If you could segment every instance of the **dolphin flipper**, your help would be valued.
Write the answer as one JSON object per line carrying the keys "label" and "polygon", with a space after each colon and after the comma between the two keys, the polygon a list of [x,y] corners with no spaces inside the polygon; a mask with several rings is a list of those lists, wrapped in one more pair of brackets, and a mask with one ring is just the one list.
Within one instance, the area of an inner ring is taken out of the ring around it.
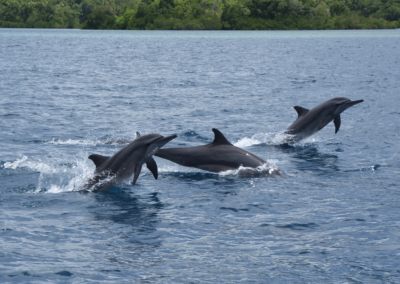
{"label": "dolphin flipper", "polygon": [[341,119],[339,114],[338,116],[336,116],[334,120],[335,130],[335,134],[338,132],[341,124]]}
{"label": "dolphin flipper", "polygon": [[142,165],[137,165],[136,169],[135,167],[134,177],[132,183],[133,186],[136,182],[140,174],[142,167]]}
{"label": "dolphin flipper", "polygon": [[104,156],[96,154],[93,154],[88,157],[88,158],[92,160],[96,166],[97,169],[101,164],[102,164],[108,159],[111,157],[105,156]]}
{"label": "dolphin flipper", "polygon": [[157,180],[158,176],[158,170],[157,165],[154,159],[152,158],[154,157],[150,157],[146,159],[146,163],[147,167],[152,173],[155,179]]}

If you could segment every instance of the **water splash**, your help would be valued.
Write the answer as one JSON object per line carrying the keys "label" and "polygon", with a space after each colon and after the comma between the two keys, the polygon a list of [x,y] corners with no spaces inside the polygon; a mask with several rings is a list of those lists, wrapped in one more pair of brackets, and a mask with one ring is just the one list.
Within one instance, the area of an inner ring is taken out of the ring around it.
{"label": "water splash", "polygon": [[[190,173],[195,172],[199,172],[199,171],[203,172],[203,171],[196,168],[186,167],[170,163],[172,164],[164,165],[159,165],[158,168],[158,172],[173,173],[182,173],[186,172]],[[145,167],[143,167],[143,170],[145,170]]]}
{"label": "water splash", "polygon": [[377,164],[376,165],[364,167],[360,168],[361,173],[362,172],[369,171],[374,171],[378,170],[381,166],[382,165]]}
{"label": "water splash", "polygon": [[45,160],[40,159],[36,160],[23,156],[12,162],[6,162],[3,166],[4,168],[13,170],[24,169],[41,173],[40,174],[38,184],[34,192],[37,193],[53,193],[68,192],[76,190],[78,188],[82,188],[86,181],[93,173],[93,166],[87,161],[86,154],[82,154],[82,157],[74,157],[74,161],[71,161],[71,157],[52,157],[51,159]]}
{"label": "water splash", "polygon": [[290,140],[291,135],[285,134],[282,132],[278,133],[260,133],[254,134],[251,138],[245,137],[239,140],[238,142],[234,143],[234,146],[241,147],[248,147],[256,145],[280,145],[285,143],[289,140]]}
{"label": "water splash", "polygon": [[[264,176],[268,176],[277,175],[282,177],[286,176],[275,166],[275,162],[270,161],[256,168],[246,167],[242,167],[242,166],[237,169],[225,171],[218,173],[213,173],[199,169],[190,167],[186,167],[173,164],[169,165],[163,165],[158,167],[159,173],[163,172],[164,173],[182,173],[186,174],[199,173],[206,173],[213,174],[221,176],[236,176],[245,177]],[[145,170],[145,167],[142,168]]]}
{"label": "water splash", "polygon": [[276,175],[278,176],[285,177],[283,173],[277,168],[273,162],[268,162],[256,168],[246,167],[240,166],[238,169],[225,171],[219,173],[220,176],[237,175],[241,177],[267,176]]}
{"label": "water splash", "polygon": [[[277,133],[258,133],[249,138],[250,137],[245,137],[239,140],[238,142],[234,143],[234,146],[242,148],[258,145],[277,146],[285,144],[292,140],[293,135],[287,134],[283,132]],[[304,145],[319,142],[323,142],[321,139],[314,135],[314,136],[309,137],[295,143],[297,145]]]}
{"label": "water splash", "polygon": [[27,160],[27,156],[22,156],[22,157],[13,162],[7,162],[2,166],[5,168],[12,169],[14,170],[21,164]]}
{"label": "water splash", "polygon": [[60,166],[54,165],[54,169],[51,173],[45,172],[41,172],[39,177],[39,181],[35,192],[38,193],[42,192],[53,193],[70,192],[78,190],[82,188],[86,182],[93,174],[93,169],[87,161],[87,159],[77,159],[68,166]]}
{"label": "water splash", "polygon": [[7,162],[2,166],[6,169],[11,169],[15,170],[19,168],[23,169],[27,169],[38,172],[52,172],[53,169],[49,166],[43,163],[39,160],[38,162],[30,160],[29,160],[27,156],[23,155],[19,159],[18,157],[16,161],[12,162]]}

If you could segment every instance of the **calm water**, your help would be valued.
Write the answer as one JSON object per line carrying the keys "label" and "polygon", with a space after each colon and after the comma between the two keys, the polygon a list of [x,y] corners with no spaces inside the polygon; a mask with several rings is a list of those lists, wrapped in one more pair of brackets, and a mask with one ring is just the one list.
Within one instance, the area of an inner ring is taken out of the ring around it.
{"label": "calm water", "polygon": [[[400,30],[357,31],[220,32],[96,31],[0,29],[0,283],[7,283],[281,283],[320,282],[333,283],[400,283],[400,87]],[[95,153],[110,156],[122,146],[105,143],[116,139],[134,139],[136,133],[179,134],[167,147],[200,146],[213,140],[212,128],[217,128],[234,144],[258,155],[285,172],[287,179],[262,176],[244,176],[239,173],[214,174],[182,167],[156,157],[160,173],[157,181],[145,167],[135,186],[125,184],[106,193],[80,193],[71,191],[82,186],[94,171],[94,165],[86,156]],[[335,135],[332,123],[316,135],[292,147],[281,146],[282,132],[296,119],[295,104],[309,109],[337,95],[366,101],[343,112],[341,130]]]}

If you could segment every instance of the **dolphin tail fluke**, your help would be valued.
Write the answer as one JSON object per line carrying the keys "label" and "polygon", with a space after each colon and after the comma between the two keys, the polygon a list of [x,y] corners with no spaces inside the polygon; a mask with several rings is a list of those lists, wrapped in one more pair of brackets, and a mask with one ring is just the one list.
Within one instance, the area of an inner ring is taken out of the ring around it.
{"label": "dolphin tail fluke", "polygon": [[158,168],[156,163],[154,159],[152,158],[154,157],[150,157],[146,159],[146,163],[147,167],[152,173],[155,179],[157,180],[158,176]]}
{"label": "dolphin tail fluke", "polygon": [[338,132],[341,124],[341,119],[339,114],[338,116],[336,116],[334,120],[335,130],[335,134]]}

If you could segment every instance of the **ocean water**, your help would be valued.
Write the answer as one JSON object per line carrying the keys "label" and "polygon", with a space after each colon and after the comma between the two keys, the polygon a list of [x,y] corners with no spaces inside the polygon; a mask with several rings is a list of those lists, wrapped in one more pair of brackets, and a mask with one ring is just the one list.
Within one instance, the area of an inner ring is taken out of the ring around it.
{"label": "ocean water", "polygon": [[[400,30],[354,31],[265,31],[261,32],[131,31],[103,31],[0,29],[0,283],[365,283],[400,283]],[[213,140],[212,128],[217,128],[235,145],[258,155],[285,173],[286,178],[244,174],[239,171],[217,174],[180,166],[156,157],[159,170],[158,180],[144,167],[136,184],[132,186],[129,181],[104,193],[83,193],[77,191],[93,173],[95,166],[87,157],[91,154],[111,155],[123,147],[114,140],[135,138],[135,132],[179,136],[164,147],[186,147],[206,144]],[[292,146],[282,146],[282,132],[298,117],[292,106],[311,108],[329,99],[340,96],[365,101],[343,112],[341,128],[335,136],[333,122],[313,136]]]}

